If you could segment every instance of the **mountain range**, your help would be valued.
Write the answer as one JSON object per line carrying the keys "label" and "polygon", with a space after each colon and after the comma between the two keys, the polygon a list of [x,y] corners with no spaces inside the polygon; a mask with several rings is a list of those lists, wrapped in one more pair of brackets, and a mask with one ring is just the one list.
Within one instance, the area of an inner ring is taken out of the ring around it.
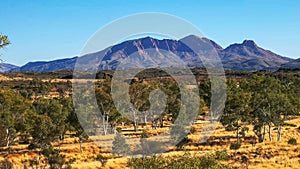
{"label": "mountain range", "polygon": [[4,63],[0,63],[0,72],[6,72],[11,70],[16,69],[19,67],[11,64]]}
{"label": "mountain range", "polygon": [[[223,48],[212,40],[205,38],[201,38],[191,35],[179,40],[166,39],[160,40],[151,37],[147,37],[126,41],[116,45],[114,45],[98,52],[87,54],[81,57],[87,64],[94,64],[95,61],[101,61],[99,68],[101,70],[113,70],[117,69],[119,65],[125,61],[137,67],[137,68],[142,67],[150,68],[156,65],[162,66],[175,65],[182,62],[186,63],[190,67],[203,67],[203,60],[199,59],[198,54],[200,53],[195,53],[185,42],[192,42],[192,45],[199,46],[208,46],[212,47],[216,55],[218,55],[222,62],[224,69],[233,70],[251,71],[262,70],[276,70],[280,68],[300,68],[300,59],[293,59],[281,56],[263,48],[258,46],[253,40],[245,40],[241,43],[236,43]],[[0,72],[12,71],[15,72],[46,72],[62,70],[73,70],[78,57],[72,57],[74,58],[69,58],[45,62],[30,62],[23,66],[19,67],[7,64],[0,64]],[[208,59],[210,54],[205,54]],[[203,51],[202,53],[207,53],[207,51]]]}

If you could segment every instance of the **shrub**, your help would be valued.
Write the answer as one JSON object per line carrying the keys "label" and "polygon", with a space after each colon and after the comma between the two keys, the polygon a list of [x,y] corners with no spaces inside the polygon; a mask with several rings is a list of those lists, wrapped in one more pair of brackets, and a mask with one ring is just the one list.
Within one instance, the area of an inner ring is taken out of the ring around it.
{"label": "shrub", "polygon": [[216,151],[215,154],[215,158],[218,160],[228,160],[229,156],[226,150],[222,150],[220,151]]}
{"label": "shrub", "polygon": [[296,124],[288,123],[284,123],[284,126],[297,127],[297,125]]}
{"label": "shrub", "polygon": [[98,154],[95,158],[95,160],[99,161],[102,165],[103,166],[105,166],[108,160],[108,158],[103,156],[104,155]]}
{"label": "shrub", "polygon": [[13,169],[13,163],[7,160],[3,160],[5,161],[0,162],[0,168],[3,169]]}
{"label": "shrub", "polygon": [[151,155],[163,152],[164,150],[163,146],[164,146],[162,142],[156,141],[147,140],[144,138],[142,138],[140,139],[142,151],[141,153],[144,155]]}
{"label": "shrub", "polygon": [[230,146],[231,151],[232,150],[236,150],[240,148],[241,146],[241,144],[237,143],[232,143]]}
{"label": "shrub", "polygon": [[128,144],[126,142],[125,138],[119,133],[117,133],[114,139],[112,149],[112,153],[118,155],[118,156],[121,155],[126,155],[130,154],[130,148]]}
{"label": "shrub", "polygon": [[142,135],[141,133],[141,138],[149,138],[149,135],[147,131],[143,130]]}
{"label": "shrub", "polygon": [[47,161],[50,166],[50,169],[58,169],[63,168],[64,165],[66,165],[66,168],[71,168],[71,164],[76,161],[73,159],[67,162],[64,155],[60,154],[60,151],[56,149],[55,149],[51,146],[47,146],[49,147],[44,148],[41,152],[45,157]]}
{"label": "shrub", "polygon": [[227,165],[220,163],[218,159],[215,156],[215,154],[207,154],[203,156],[193,156],[188,153],[183,154],[185,155],[179,156],[160,156],[162,155],[146,157],[138,158],[132,158],[128,160],[127,165],[129,167],[133,169],[146,169],[150,168],[161,169],[231,169],[233,168],[228,165]]}
{"label": "shrub", "polygon": [[292,138],[288,140],[288,144],[295,145],[297,145],[297,140],[294,138]]}
{"label": "shrub", "polygon": [[195,127],[193,125],[190,129],[190,134],[195,134],[196,130],[197,131]]}

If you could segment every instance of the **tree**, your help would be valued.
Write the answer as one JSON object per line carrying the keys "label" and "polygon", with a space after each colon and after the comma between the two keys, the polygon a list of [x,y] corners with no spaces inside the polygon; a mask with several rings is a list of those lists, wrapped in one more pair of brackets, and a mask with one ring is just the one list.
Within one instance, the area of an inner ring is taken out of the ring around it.
{"label": "tree", "polygon": [[45,148],[40,152],[45,156],[45,158],[50,166],[50,169],[62,169],[64,165],[65,167],[63,168],[71,168],[71,163],[72,163],[76,160],[72,159],[70,161],[66,161],[65,155],[62,155],[59,150],[55,149],[51,146],[49,146]]}
{"label": "tree", "polygon": [[107,79],[103,82],[102,82],[96,87],[95,92],[98,106],[100,110],[101,115],[97,115],[99,123],[102,125],[103,133],[104,135],[108,134],[108,130],[110,126],[111,127],[111,131],[116,132],[116,125],[121,116],[119,112],[117,110],[112,99],[111,94],[111,88],[110,83],[111,85],[111,80],[109,79]]}
{"label": "tree", "polygon": [[270,141],[272,141],[271,132],[271,126],[273,125],[277,126],[277,141],[280,141],[281,131],[284,121],[288,119],[288,116],[298,113],[299,109],[299,100],[294,94],[287,91],[288,89],[277,79],[273,77],[267,76],[258,76],[254,75],[250,80],[249,86],[249,90],[251,94],[251,101],[252,112],[251,112],[253,119],[254,131],[258,137],[260,143],[265,140],[265,134],[268,126],[268,132]]}
{"label": "tree", "polygon": [[25,119],[25,114],[29,112],[30,104],[29,102],[28,102],[21,96],[16,92],[7,88],[2,88],[4,89],[0,91],[0,127],[0,146],[7,146],[12,145],[15,141],[17,137],[17,132],[24,133],[26,129],[24,124],[26,120]]}
{"label": "tree", "polygon": [[8,36],[4,35],[3,36],[0,32],[0,48],[2,48],[9,45],[10,44],[10,40],[9,42]]}
{"label": "tree", "polygon": [[67,107],[63,107],[63,106],[60,102],[60,100],[54,99],[49,99],[51,100],[45,99],[39,99],[33,103],[33,110],[39,115],[45,115],[51,119],[51,123],[55,126],[54,131],[56,139],[57,138],[64,135],[66,131],[65,128],[66,128],[66,124],[67,118],[69,113]]}
{"label": "tree", "polygon": [[247,125],[250,121],[250,108],[249,104],[250,102],[250,98],[249,94],[243,91],[242,87],[244,82],[238,82],[235,80],[229,80],[227,84],[227,99],[225,105],[224,113],[221,119],[221,123],[227,130],[231,130],[236,132],[236,135],[237,143],[240,144],[240,135],[244,135],[247,130],[246,123]]}
{"label": "tree", "polygon": [[[76,137],[80,138],[79,139],[80,147],[80,152],[82,152],[82,143],[83,141],[88,139],[88,136],[81,125],[78,119],[78,117],[76,113],[75,112],[72,98],[65,98],[61,100],[63,107],[64,112],[65,111],[68,112],[68,115],[65,122],[66,127],[66,131],[75,132]],[[84,120],[84,118],[80,119],[83,120]],[[86,123],[88,122],[83,122]]]}
{"label": "tree", "polygon": [[114,139],[112,148],[112,152],[113,154],[117,154],[118,156],[121,155],[126,155],[130,154],[130,148],[128,144],[127,145],[125,138],[121,135],[123,134],[117,133]]}
{"label": "tree", "polygon": [[30,118],[32,119],[29,121],[27,121],[31,124],[30,135],[32,136],[32,140],[30,145],[29,147],[30,149],[39,148],[44,148],[51,144],[57,137],[56,128],[55,123],[54,125],[51,119],[51,118],[46,115],[36,115]]}

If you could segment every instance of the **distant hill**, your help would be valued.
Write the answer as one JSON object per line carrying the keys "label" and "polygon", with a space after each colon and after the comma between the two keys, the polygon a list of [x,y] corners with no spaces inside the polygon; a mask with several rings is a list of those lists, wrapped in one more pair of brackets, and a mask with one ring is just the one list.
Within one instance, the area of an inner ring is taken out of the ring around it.
{"label": "distant hill", "polygon": [[11,64],[4,63],[0,63],[0,73],[8,72],[9,71],[17,68],[19,67]]}
{"label": "distant hill", "polygon": [[65,70],[73,70],[76,62],[77,57],[73,57],[75,58],[65,59],[63,59],[46,62],[30,62],[21,67],[16,68],[11,71],[16,72],[47,72]]}
{"label": "distant hill", "polygon": [[300,68],[300,58],[298,58],[298,59],[290,61],[291,62],[286,63],[281,65],[281,68],[288,69],[295,69]]}
{"label": "distant hill", "polygon": [[[225,69],[232,70],[254,71],[259,70],[275,70],[286,64],[293,62],[293,59],[281,56],[258,46],[253,40],[246,40],[239,44],[233,44],[224,49],[214,41],[206,38],[201,38],[191,35],[179,40],[166,39],[160,40],[150,37],[146,37],[133,40],[129,40],[113,46],[109,47],[104,50],[82,56],[81,59],[85,60],[86,64],[93,65],[95,60],[100,61],[101,56],[104,56],[99,67],[100,70],[114,70],[127,59],[129,59],[131,65],[135,65],[137,67],[143,67],[150,68],[155,65],[164,66],[180,64],[183,60],[189,67],[203,67],[203,64],[195,52],[190,49],[184,42],[185,41],[193,42],[193,45],[202,46],[207,46],[207,44],[215,49],[221,60]],[[31,62],[19,68],[13,69],[14,72],[45,72],[61,70],[72,70],[78,58],[74,57],[75,58],[55,60],[48,62]],[[208,54],[204,57],[209,57]],[[153,49],[150,51],[147,49]]]}

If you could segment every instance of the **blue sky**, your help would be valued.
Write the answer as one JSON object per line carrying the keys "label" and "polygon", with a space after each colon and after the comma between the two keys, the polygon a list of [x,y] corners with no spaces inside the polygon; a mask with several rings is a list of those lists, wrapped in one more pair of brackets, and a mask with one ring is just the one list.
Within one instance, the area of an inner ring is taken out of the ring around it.
{"label": "blue sky", "polygon": [[47,1],[33,0],[22,1],[23,0],[6,0],[0,1],[0,13],[1,18],[0,27],[0,32],[9,36],[12,43],[10,46],[0,51],[2,59],[9,63],[18,65],[22,65],[30,61],[47,60],[51,60],[61,58],[72,57],[79,54],[88,38],[100,28],[114,20],[127,15],[143,12],[160,12],[172,14],[187,20],[197,26],[205,36],[214,40],[222,46],[225,47],[232,43],[239,43],[246,39],[253,39],[258,45],[282,55],[294,58],[300,58],[300,1],[296,0],[256,0],[216,1],[206,1],[192,0],[188,1],[170,0],[153,0],[149,1],[133,0],[112,0],[108,1],[92,0],[51,0]]}

